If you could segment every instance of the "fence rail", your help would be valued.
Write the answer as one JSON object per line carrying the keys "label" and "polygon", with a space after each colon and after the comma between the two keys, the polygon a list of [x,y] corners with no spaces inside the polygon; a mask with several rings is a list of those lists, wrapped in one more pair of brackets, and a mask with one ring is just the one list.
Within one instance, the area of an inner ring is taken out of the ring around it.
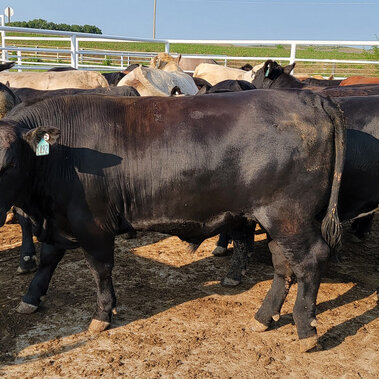
{"label": "fence rail", "polygon": [[[252,56],[248,57],[220,55],[204,55],[182,54],[182,56],[200,59],[213,59],[221,64],[237,67],[242,62],[260,62],[271,59],[281,62],[289,63],[298,62],[296,70],[301,71],[312,65],[312,73],[333,74],[337,77],[344,77],[363,73],[367,75],[379,75],[379,60],[361,59],[357,60],[335,59],[322,59],[300,58],[296,56],[297,48],[303,46],[344,46],[349,47],[358,46],[378,49],[379,41],[345,41],[281,40],[190,40],[137,38],[70,32],[4,26],[4,16],[0,16],[1,49],[3,61],[16,60],[17,64],[13,67],[19,71],[26,70],[43,70],[59,65],[71,66],[78,69],[97,70],[121,70],[133,63],[147,63],[157,52],[120,51],[110,50],[87,49],[80,46],[80,42],[146,42],[156,44],[164,44],[164,49],[168,54],[172,44],[226,45],[243,46],[257,46],[286,45],[290,46],[289,56],[273,57]],[[38,44],[44,41],[63,41],[70,44],[68,48],[53,48],[39,47]],[[8,45],[7,41],[34,41],[36,47]],[[5,32],[42,34],[45,36],[8,36]]]}

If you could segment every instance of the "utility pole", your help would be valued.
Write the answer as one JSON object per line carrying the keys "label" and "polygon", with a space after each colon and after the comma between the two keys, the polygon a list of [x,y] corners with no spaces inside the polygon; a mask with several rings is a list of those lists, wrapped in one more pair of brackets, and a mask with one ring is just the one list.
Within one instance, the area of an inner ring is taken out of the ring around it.
{"label": "utility pole", "polygon": [[153,39],[155,39],[156,22],[156,0],[154,0],[154,4],[153,19]]}

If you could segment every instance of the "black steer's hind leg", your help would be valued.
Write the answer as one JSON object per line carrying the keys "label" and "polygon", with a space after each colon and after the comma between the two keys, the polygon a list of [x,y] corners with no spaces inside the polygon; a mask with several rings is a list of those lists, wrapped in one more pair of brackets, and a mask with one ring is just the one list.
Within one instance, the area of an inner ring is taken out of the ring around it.
{"label": "black steer's hind leg", "polygon": [[256,223],[250,220],[249,224],[239,230],[235,230],[231,232],[231,236],[233,240],[233,253],[231,259],[230,267],[228,272],[224,279],[220,282],[224,286],[236,286],[240,284],[242,279],[242,276],[245,275],[247,268],[248,256],[252,249],[254,238],[254,232]]}
{"label": "black steer's hind leg", "polygon": [[270,249],[275,257],[280,257],[279,252],[285,257],[286,262],[280,258],[274,261],[275,273],[275,279],[273,286],[279,285],[270,290],[255,317],[265,328],[269,323],[269,316],[274,315],[285,294],[283,276],[290,273],[283,263],[288,262],[290,268],[293,272],[298,283],[297,296],[293,311],[293,316],[300,341],[300,351],[307,351],[317,345],[316,317],[316,300],[321,278],[321,273],[325,267],[330,254],[330,248],[323,239],[321,235],[320,227],[312,222],[304,222],[309,216],[301,214],[296,215],[292,214],[290,218],[270,218],[272,227],[266,229],[273,240],[270,244]]}
{"label": "black steer's hind leg", "polygon": [[216,244],[216,248],[212,251],[212,254],[215,256],[223,256],[227,255],[227,248],[228,244],[231,239],[231,237],[226,233],[221,233],[219,236],[219,238]]}
{"label": "black steer's hind leg", "polygon": [[35,271],[37,268],[37,261],[35,247],[33,241],[32,225],[28,217],[19,209],[15,207],[14,212],[16,217],[21,227],[22,235],[22,244],[20,250],[20,257],[19,266],[17,272],[21,274]]}
{"label": "black steer's hind leg", "polygon": [[40,303],[41,297],[45,295],[47,292],[50,281],[55,269],[60,261],[64,256],[65,250],[59,249],[54,246],[43,243],[41,246],[40,259],[38,270],[35,275],[30,284],[27,292],[17,310],[19,313],[31,313],[37,309]]}
{"label": "black steer's hind leg", "polygon": [[275,272],[274,273],[274,278],[271,287],[253,321],[253,329],[256,331],[263,331],[268,328],[272,320],[278,321],[280,316],[280,312],[283,304],[291,286],[293,284],[294,280],[293,272],[288,263],[280,248],[275,241],[270,241],[269,246],[272,256],[272,260]]}

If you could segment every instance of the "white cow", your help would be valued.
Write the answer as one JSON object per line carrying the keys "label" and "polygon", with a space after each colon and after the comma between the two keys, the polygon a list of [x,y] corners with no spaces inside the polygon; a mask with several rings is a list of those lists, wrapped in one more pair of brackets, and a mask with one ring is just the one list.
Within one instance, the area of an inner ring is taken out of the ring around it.
{"label": "white cow", "polygon": [[189,75],[181,71],[165,71],[161,69],[151,68],[139,66],[121,79],[117,86],[121,86],[125,85],[134,87],[139,92],[141,96],[170,96],[174,88],[177,86],[182,94],[191,95],[195,95],[198,91],[194,81]]}
{"label": "white cow", "polygon": [[9,82],[9,86],[16,88],[26,87],[41,90],[53,90],[67,88],[77,88],[86,89],[102,87],[110,87],[104,76],[98,72],[91,71],[71,70],[73,71],[51,72],[0,72],[0,82],[4,83]]}
{"label": "white cow", "polygon": [[248,71],[218,65],[205,63],[200,63],[196,68],[193,75],[195,77],[203,79],[207,81],[212,85],[214,85],[224,80],[232,79],[235,80],[245,80],[251,83],[254,78],[255,73],[259,68],[263,67],[263,63],[254,67],[252,70]]}

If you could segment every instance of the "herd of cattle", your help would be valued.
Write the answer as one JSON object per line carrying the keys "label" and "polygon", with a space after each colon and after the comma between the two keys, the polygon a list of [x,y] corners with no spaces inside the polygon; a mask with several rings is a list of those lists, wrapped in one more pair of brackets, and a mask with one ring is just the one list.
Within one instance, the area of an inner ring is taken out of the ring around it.
{"label": "herd of cattle", "polygon": [[[252,322],[254,331],[263,331],[280,318],[281,308],[292,283],[298,282],[297,297],[293,312],[302,352],[317,346],[316,319],[316,299],[322,272],[330,256],[341,244],[341,221],[352,220],[356,235],[361,239],[369,233],[373,215],[379,203],[379,81],[374,78],[350,78],[345,81],[314,79],[299,80],[291,74],[295,64],[284,67],[270,60],[258,66],[234,69],[207,62],[196,65],[193,75],[186,74],[180,66],[194,64],[166,54],[158,54],[148,67],[135,65],[120,73],[104,74],[76,70],[34,73],[0,72],[0,192],[0,226],[5,223],[8,211],[13,207],[22,228],[23,238],[19,271],[28,272],[37,268],[32,234],[42,243],[38,269],[18,308],[21,313],[35,312],[47,291],[52,275],[67,249],[82,247],[95,279],[97,290],[97,307],[89,328],[98,333],[110,325],[116,302],[112,281],[115,236],[122,233],[135,234],[135,230],[151,230],[178,236],[196,247],[207,238],[221,234],[215,255],[224,255],[229,238],[233,240],[234,250],[229,271],[223,281],[226,286],[240,284],[252,246],[252,238],[257,222],[267,232],[274,269],[272,286]],[[12,66],[7,63],[0,66],[2,72]]]}

